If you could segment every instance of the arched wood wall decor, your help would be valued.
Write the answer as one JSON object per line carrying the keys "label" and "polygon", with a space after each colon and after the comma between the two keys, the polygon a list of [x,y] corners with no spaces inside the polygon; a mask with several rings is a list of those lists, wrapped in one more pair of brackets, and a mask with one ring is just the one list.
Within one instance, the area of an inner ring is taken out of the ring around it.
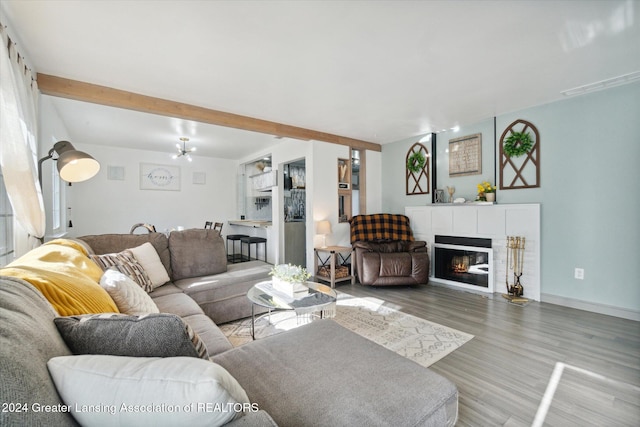
{"label": "arched wood wall decor", "polygon": [[[537,128],[531,123],[522,119],[518,119],[509,125],[502,134],[499,141],[500,153],[500,176],[499,187],[501,190],[512,189],[519,189],[540,187],[540,137]],[[510,135],[516,132],[524,133],[529,132],[533,140],[533,147],[526,154],[519,157],[511,157],[504,152],[504,140]]]}
{"label": "arched wood wall decor", "polygon": [[[430,190],[429,163],[429,151],[425,146],[418,142],[413,144],[407,153],[405,161],[406,177],[406,195],[429,194]],[[424,156],[425,162],[423,167],[419,171],[415,172],[412,171],[407,168],[407,164],[411,156],[416,153],[420,153]]]}

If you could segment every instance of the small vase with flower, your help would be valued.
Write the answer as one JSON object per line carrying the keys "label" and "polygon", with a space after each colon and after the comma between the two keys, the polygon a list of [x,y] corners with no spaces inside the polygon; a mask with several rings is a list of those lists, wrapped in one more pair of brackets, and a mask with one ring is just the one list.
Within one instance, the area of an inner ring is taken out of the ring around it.
{"label": "small vase with flower", "polygon": [[496,198],[496,187],[492,185],[488,181],[484,181],[477,185],[478,194],[477,199],[479,201],[495,202]]}

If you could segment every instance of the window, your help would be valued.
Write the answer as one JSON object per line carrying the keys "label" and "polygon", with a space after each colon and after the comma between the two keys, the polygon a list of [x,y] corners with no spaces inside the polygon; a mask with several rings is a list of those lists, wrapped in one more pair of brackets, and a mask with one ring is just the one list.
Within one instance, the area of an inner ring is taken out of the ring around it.
{"label": "window", "polygon": [[0,267],[4,266],[13,260],[14,252],[14,247],[13,224],[14,217],[11,205],[8,198],[4,183],[4,179],[0,170]]}

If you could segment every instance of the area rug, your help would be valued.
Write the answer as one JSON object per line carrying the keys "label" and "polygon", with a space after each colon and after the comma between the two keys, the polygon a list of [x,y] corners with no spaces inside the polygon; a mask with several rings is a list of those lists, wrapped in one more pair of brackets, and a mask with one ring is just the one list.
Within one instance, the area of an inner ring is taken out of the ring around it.
{"label": "area rug", "polygon": [[[472,339],[473,335],[469,334],[401,312],[385,304],[383,300],[370,297],[360,298],[338,291],[338,299],[335,310],[326,310],[325,314],[341,325],[366,338],[422,365],[427,367],[441,359]],[[291,311],[280,311],[257,318],[255,330],[256,340],[300,326],[314,320],[306,316],[297,316]],[[238,321],[219,326],[230,341],[236,347],[251,341],[251,318]]]}

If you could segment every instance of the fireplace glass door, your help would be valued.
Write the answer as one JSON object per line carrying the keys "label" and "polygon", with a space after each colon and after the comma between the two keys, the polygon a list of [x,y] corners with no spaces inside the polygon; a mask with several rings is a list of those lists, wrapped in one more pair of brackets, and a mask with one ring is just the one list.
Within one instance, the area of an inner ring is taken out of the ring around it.
{"label": "fireplace glass door", "polygon": [[487,288],[489,284],[488,280],[489,274],[488,254],[485,252],[481,252],[466,250],[452,249],[436,247],[435,270],[435,277],[456,282],[460,282]]}

